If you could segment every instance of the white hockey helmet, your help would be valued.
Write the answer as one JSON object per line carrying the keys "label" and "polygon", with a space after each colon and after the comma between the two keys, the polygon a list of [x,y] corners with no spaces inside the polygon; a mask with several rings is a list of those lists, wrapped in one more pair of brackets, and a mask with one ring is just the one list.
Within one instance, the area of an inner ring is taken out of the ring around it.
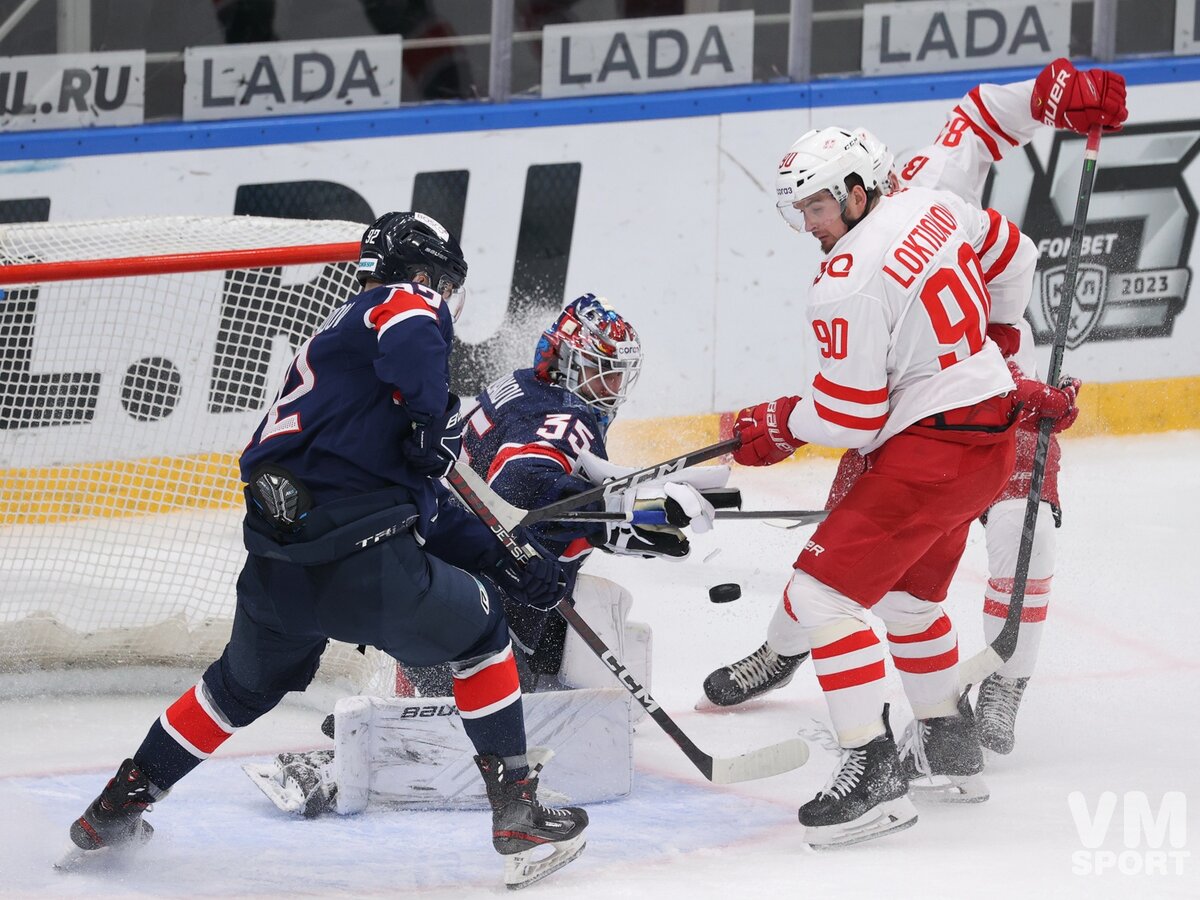
{"label": "white hockey helmet", "polygon": [[886,145],[866,128],[860,127],[855,129],[853,133],[860,141],[871,157],[876,184],[884,194],[891,194],[899,184],[894,172],[895,157]]}
{"label": "white hockey helmet", "polygon": [[776,184],[777,207],[787,220],[794,203],[827,189],[843,208],[848,197],[845,179],[852,173],[860,177],[866,190],[871,192],[877,185],[873,161],[870,154],[856,135],[842,128],[829,127],[821,129],[813,129],[794,142],[780,162]]}

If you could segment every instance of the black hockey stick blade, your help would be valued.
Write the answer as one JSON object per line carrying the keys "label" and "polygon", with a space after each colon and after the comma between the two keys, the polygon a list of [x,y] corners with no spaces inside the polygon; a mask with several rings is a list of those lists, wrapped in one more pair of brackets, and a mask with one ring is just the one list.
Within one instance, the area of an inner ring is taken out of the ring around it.
{"label": "black hockey stick blade", "polygon": [[[990,646],[960,666],[960,683],[964,686],[976,683],[994,672],[1014,654],[1017,643],[1045,471],[1053,420],[1045,417],[1040,422],[1022,531],[1008,612],[1000,632]],[[1082,243],[1092,191],[1094,186],[1101,133],[1099,125],[1088,133],[1067,262],[1055,322],[1055,331],[1046,383],[1056,387],[1060,376],[1071,312],[1074,302]]]}
{"label": "black hockey stick blade", "polygon": [[[723,758],[704,753],[676,724],[572,606],[564,598],[555,608],[624,687],[646,710],[649,715],[679,747],[698,770],[712,783],[725,784],[767,777],[795,769],[807,762],[810,750],[803,740],[794,738],[738,756]],[[519,542],[510,531],[521,524],[520,510],[500,498],[485,481],[466,465],[457,462],[446,479],[456,494],[492,531],[514,558],[522,562],[531,558],[535,551]]]}
{"label": "black hockey stick blade", "polygon": [[527,526],[538,522],[556,518],[561,514],[594,502],[604,500],[629,488],[713,459],[737,449],[740,445],[740,439],[732,438],[681,455],[607,482],[594,488],[527,512],[518,524]]}

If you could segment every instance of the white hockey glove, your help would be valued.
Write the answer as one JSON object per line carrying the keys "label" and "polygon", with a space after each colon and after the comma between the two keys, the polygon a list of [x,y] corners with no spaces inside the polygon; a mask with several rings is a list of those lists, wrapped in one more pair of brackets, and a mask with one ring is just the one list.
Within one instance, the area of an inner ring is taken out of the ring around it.
{"label": "white hockey glove", "polygon": [[630,519],[638,511],[661,511],[665,516],[667,525],[680,529],[689,526],[694,534],[706,533],[712,529],[715,513],[713,505],[692,484],[667,482],[659,485],[639,486],[634,491],[626,491],[620,498],[622,512]]}

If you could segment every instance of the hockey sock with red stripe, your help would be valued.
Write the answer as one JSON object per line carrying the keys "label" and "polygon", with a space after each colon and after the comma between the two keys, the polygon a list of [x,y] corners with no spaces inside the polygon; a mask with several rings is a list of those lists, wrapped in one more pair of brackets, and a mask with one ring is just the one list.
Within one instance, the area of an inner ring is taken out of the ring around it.
{"label": "hockey sock with red stripe", "polygon": [[859,620],[845,619],[838,628],[828,627],[808,632],[813,644],[811,654],[814,669],[828,704],[833,725],[842,746],[850,747],[860,746],[884,732],[881,714],[884,703],[884,658],[880,642],[872,630]]}
{"label": "hockey sock with red stripe", "polygon": [[223,658],[211,665],[199,682],[184,692],[152,725],[133,758],[154,785],[165,792],[213,753],[234,733],[277,705],[284,693],[258,694],[237,686],[226,674]]}
{"label": "hockey sock with red stripe", "polygon": [[922,600],[905,592],[889,592],[873,609],[887,624],[889,648],[915,716],[921,719],[956,715],[959,690],[957,669],[959,658],[957,634],[952,622],[938,603]]}
{"label": "hockey sock with red stripe", "polygon": [[498,756],[505,760],[509,779],[521,779],[527,774],[525,729],[519,679],[511,645],[506,645],[503,649],[485,656],[454,663],[454,695],[466,733],[478,753]]}
{"label": "hockey sock with red stripe", "polygon": [[[1052,577],[1027,580],[1021,612],[1021,622],[1013,655],[998,671],[1000,675],[1010,678],[1027,678],[1033,674],[1046,618],[1051,589]],[[985,639],[990,643],[998,636],[1008,615],[1013,583],[1012,578],[990,578],[985,593],[983,609],[983,623]]]}

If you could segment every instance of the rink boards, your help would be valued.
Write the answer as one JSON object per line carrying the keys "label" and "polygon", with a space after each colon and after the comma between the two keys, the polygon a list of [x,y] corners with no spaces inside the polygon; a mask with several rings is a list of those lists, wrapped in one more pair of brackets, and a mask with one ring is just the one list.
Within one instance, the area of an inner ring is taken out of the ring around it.
{"label": "rink boards", "polygon": [[[957,99],[980,80],[1017,80],[1033,73],[1009,72],[718,89],[649,96],[424,107],[389,112],[0,136],[7,216],[71,220],[138,215],[247,214],[368,219],[385,210],[419,205],[460,228],[471,272],[454,378],[465,393],[506,368],[528,364],[537,331],[565,299],[590,291],[606,295],[639,329],[647,357],[642,379],[613,434],[619,456],[649,460],[717,437],[722,414],[764,397],[803,391],[810,377],[800,361],[805,295],[819,261],[816,242],[791,232],[773,210],[775,165],[792,140],[812,125],[867,125],[899,152],[931,141]],[[1130,125],[1123,134],[1105,137],[1080,278],[1084,301],[1070,325],[1065,369],[1086,382],[1078,433],[1155,431],[1200,426],[1200,321],[1191,312],[1200,117],[1192,114],[1200,59],[1120,63],[1130,82]],[[9,500],[48,477],[78,481],[78,468],[123,457],[112,435],[140,461],[194,454],[222,445],[236,455],[263,410],[215,410],[193,399],[206,393],[222,316],[219,285],[191,316],[190,333],[170,335],[171,359],[184,387],[178,410],[159,421],[135,421],[119,400],[121,376],[140,358],[165,356],[152,317],[130,316],[114,327],[103,297],[68,314],[84,327],[59,330],[48,290],[24,363],[26,374],[88,370],[100,379],[91,418],[65,425],[0,427],[0,470]],[[1050,131],[997,166],[988,202],[1020,223],[1042,250],[1030,317],[1042,337],[1061,281],[1083,141]],[[292,349],[282,337],[265,350],[271,374],[282,373]],[[189,447],[181,435],[205,434],[205,446]],[[232,492],[220,485],[209,497],[228,498]],[[0,343],[22,339],[0,330]]]}

